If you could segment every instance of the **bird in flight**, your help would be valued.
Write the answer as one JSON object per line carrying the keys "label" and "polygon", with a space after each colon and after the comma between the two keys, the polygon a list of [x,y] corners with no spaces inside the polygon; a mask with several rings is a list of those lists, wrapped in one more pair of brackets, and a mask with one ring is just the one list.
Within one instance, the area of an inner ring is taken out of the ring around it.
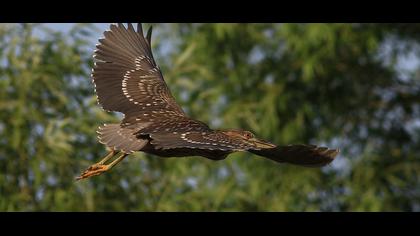
{"label": "bird in flight", "polygon": [[[227,130],[214,130],[204,123],[189,117],[176,102],[164,80],[162,73],[153,56],[151,46],[152,26],[147,32],[145,37],[143,33],[142,25],[139,23],[136,30],[131,23],[126,27],[122,24],[111,24],[110,29],[104,32],[104,38],[99,39],[94,55],[95,63],[92,72],[92,78],[99,105],[108,112],[120,112],[124,114],[122,122],[118,124],[105,124],[99,127],[97,131],[99,141],[111,150],[101,161],[92,165],[76,179],[84,179],[101,174],[109,170],[120,162],[127,156],[135,152],[139,151],[163,157],[201,156],[213,160],[224,160],[230,153],[247,151],[280,163],[289,163],[309,167],[321,167],[333,161],[339,150],[311,145],[295,145],[279,146],[257,138],[249,131],[231,129]],[[109,161],[116,156],[115,160]]]}

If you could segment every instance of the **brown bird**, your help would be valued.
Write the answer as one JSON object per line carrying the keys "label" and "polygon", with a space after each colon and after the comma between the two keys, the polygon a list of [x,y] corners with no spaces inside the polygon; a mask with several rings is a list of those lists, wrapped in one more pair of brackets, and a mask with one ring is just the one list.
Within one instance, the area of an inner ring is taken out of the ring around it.
{"label": "brown bird", "polygon": [[[309,145],[298,145],[278,146],[266,141],[258,139],[249,131],[235,130],[213,130],[203,122],[188,117],[176,102],[165,82],[159,66],[155,62],[151,48],[152,27],[150,27],[145,37],[140,23],[136,31],[130,23],[127,28],[122,24],[116,25],[112,24],[109,31],[104,31],[104,38],[99,39],[94,55],[95,63],[92,73],[93,82],[99,103],[105,111],[114,111],[123,113],[125,117],[120,124],[105,124],[97,129],[99,142],[105,145],[111,150],[109,154],[99,162],[91,166],[76,179],[82,179],[98,175],[109,170],[133,152],[139,151],[164,157],[200,156],[214,160],[223,160],[231,153],[241,151],[247,151],[281,163],[288,163],[310,167],[319,167],[330,163],[338,153],[338,149],[331,149]],[[109,164],[105,163],[118,154],[120,155]]]}

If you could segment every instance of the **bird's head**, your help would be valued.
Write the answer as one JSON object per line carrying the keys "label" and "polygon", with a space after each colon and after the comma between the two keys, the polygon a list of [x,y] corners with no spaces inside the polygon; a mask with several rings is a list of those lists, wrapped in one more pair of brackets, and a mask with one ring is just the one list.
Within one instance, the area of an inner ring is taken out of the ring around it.
{"label": "bird's head", "polygon": [[257,139],[252,132],[248,131],[240,130],[224,130],[223,133],[234,139],[240,140],[242,142],[248,145],[254,146],[257,149],[262,149],[273,148],[277,146],[267,141]]}

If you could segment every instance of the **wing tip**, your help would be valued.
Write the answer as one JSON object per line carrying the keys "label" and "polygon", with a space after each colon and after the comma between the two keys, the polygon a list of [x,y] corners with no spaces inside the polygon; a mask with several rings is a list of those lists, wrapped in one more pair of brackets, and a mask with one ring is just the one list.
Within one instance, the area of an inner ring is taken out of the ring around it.
{"label": "wing tip", "polygon": [[298,144],[296,145],[279,146],[275,148],[259,150],[247,150],[253,153],[270,159],[279,163],[287,163],[307,167],[322,167],[327,165],[334,161],[340,152],[340,148],[332,149],[325,147],[313,145]]}

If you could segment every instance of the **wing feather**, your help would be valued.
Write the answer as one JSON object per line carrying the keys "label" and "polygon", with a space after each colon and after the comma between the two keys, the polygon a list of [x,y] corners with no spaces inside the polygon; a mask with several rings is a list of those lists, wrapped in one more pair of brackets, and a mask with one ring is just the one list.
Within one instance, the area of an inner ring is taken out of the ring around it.
{"label": "wing feather", "polygon": [[210,130],[204,131],[190,131],[186,132],[164,133],[154,133],[150,135],[152,140],[151,142],[156,148],[161,149],[189,148],[193,149],[214,150],[226,151],[230,152],[239,151],[244,151],[252,147],[251,145],[244,143],[221,132]]}
{"label": "wing feather", "polygon": [[149,115],[153,112],[160,112],[164,111],[181,116],[185,116],[185,114],[172,95],[163,78],[160,69],[154,61],[150,43],[152,29],[150,28],[145,39],[142,29],[141,24],[138,24],[137,33],[130,23],[126,29],[123,24],[112,24],[109,30],[104,32],[104,38],[99,40],[94,56],[96,60],[92,73],[92,77],[97,95],[99,104],[107,111],[116,111],[124,113],[128,117],[140,117],[145,114]]}
{"label": "wing feather", "polygon": [[332,162],[340,151],[337,149],[329,149],[325,147],[320,147],[312,145],[288,145],[286,146],[278,146],[274,148],[257,150],[251,149],[247,151],[269,159],[277,162],[284,163],[288,163],[302,166],[311,167],[319,167],[324,166]]}

